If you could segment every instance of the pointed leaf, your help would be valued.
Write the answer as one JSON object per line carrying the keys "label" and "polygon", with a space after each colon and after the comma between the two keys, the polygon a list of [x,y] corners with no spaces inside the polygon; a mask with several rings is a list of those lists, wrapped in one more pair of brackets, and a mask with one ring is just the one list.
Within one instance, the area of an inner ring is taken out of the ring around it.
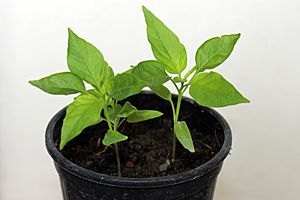
{"label": "pointed leaf", "polygon": [[64,72],[60,73],[54,74],[53,75],[36,80],[29,81],[32,85],[37,87],[44,91],[45,92],[52,94],[56,94],[63,95],[73,94],[81,92],[85,92],[85,87],[83,82],[80,77],[72,73],[68,72]]}
{"label": "pointed leaf", "polygon": [[105,77],[107,70],[111,70],[110,68],[104,59],[102,53],[98,49],[88,42],[83,39],[79,37],[70,29],[68,29],[69,34],[68,47],[68,51],[67,60],[70,71],[77,75],[87,82],[91,84],[98,89],[100,89],[101,81],[108,77]]}
{"label": "pointed leaf", "polygon": [[244,97],[235,89],[233,85],[226,80],[219,74],[215,72],[208,73],[202,73],[198,74],[192,79],[189,94],[195,99],[197,103],[203,106],[214,107],[223,107],[236,104],[243,103],[247,103],[250,101]]}
{"label": "pointed leaf", "polygon": [[129,73],[125,72],[127,73],[118,74],[112,81],[110,96],[115,99],[119,101],[124,99],[130,96],[137,94],[142,90],[144,86],[135,76],[130,73]]}
{"label": "pointed leaf", "polygon": [[240,34],[234,34],[230,35],[224,35],[220,37],[211,38],[202,44],[197,51],[196,56],[196,63],[199,71],[203,71],[206,69],[212,69],[218,66],[226,60],[229,56],[233,50],[234,46],[238,40],[240,36]]}
{"label": "pointed leaf", "polygon": [[159,117],[163,115],[164,114],[158,111],[152,110],[139,110],[137,111],[136,111],[127,118],[127,122],[132,123],[134,123],[144,121],[155,118]]}
{"label": "pointed leaf", "polygon": [[147,8],[143,7],[143,10],[147,27],[147,36],[150,43],[154,55],[156,59],[164,65],[169,73],[175,74],[179,74],[185,69],[187,62],[186,48],[180,42],[177,36],[165,25],[150,11]]}
{"label": "pointed leaf", "polygon": [[67,109],[65,118],[64,119],[62,128],[60,146],[60,150],[71,140],[80,134],[85,128],[98,123],[102,120],[101,119],[100,114],[104,104],[104,102],[94,96],[95,95],[89,94],[82,94],[75,99],[74,102],[69,105]]}
{"label": "pointed leaf", "polygon": [[169,77],[165,71],[164,66],[163,68],[162,64],[157,61],[154,61],[150,60],[148,61],[144,61],[140,63],[133,69],[132,74],[134,75],[140,80],[145,83],[146,86],[156,86],[161,85],[170,79],[169,78]]}
{"label": "pointed leaf", "polygon": [[122,107],[122,108],[119,113],[118,116],[118,117],[123,118],[125,118],[129,116],[138,110],[129,102],[126,102]]}
{"label": "pointed leaf", "polygon": [[158,86],[151,86],[150,88],[154,93],[160,97],[165,100],[170,101],[172,97],[172,95],[168,88],[162,85]]}
{"label": "pointed leaf", "polygon": [[117,131],[112,130],[108,130],[102,142],[104,145],[109,146],[109,145],[117,143],[123,141],[127,140],[128,137],[124,135]]}
{"label": "pointed leaf", "polygon": [[175,123],[174,128],[175,134],[180,143],[182,144],[184,148],[185,148],[191,152],[195,152],[195,151],[191,135],[188,127],[185,121],[179,121]]}
{"label": "pointed leaf", "polygon": [[102,94],[106,94],[110,92],[111,88],[111,83],[114,77],[114,73],[111,67],[108,67],[105,71],[104,69],[103,76],[103,80],[101,82],[101,86],[100,91]]}

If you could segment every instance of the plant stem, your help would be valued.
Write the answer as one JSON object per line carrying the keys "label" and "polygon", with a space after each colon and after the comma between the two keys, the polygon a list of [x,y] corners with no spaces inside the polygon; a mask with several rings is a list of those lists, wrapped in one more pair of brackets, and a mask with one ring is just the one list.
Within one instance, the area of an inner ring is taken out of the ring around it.
{"label": "plant stem", "polygon": [[171,105],[173,117],[173,121],[175,121],[175,114],[176,116],[175,112],[176,114],[174,104],[171,98],[170,100],[169,100]]}
{"label": "plant stem", "polygon": [[175,117],[176,123],[178,121],[181,104],[181,102],[183,94],[180,90],[180,92],[178,96],[177,104],[176,109]]}
{"label": "plant stem", "polygon": [[186,80],[197,68],[197,66],[195,66],[187,72],[184,77],[183,80],[186,81]]}
{"label": "plant stem", "polygon": [[[118,148],[118,144],[116,143],[115,142],[114,146],[116,157],[117,166],[118,176],[121,177],[121,169],[120,160]],[[107,110],[107,106],[104,106],[104,113],[107,120],[108,126],[109,126],[109,130],[113,130],[117,127],[113,126],[115,127],[112,127],[110,118]]]}
{"label": "plant stem", "polygon": [[[184,89],[184,85],[182,85],[180,89],[178,91],[178,96],[176,108],[175,113],[173,112],[174,123],[173,126],[173,140],[172,151],[171,162],[173,163],[175,161],[176,153],[176,142],[177,140],[175,132],[175,125],[178,121],[180,111],[181,103],[182,98],[183,94],[182,90]],[[173,106],[174,108],[174,105]]]}
{"label": "plant stem", "polygon": [[[117,164],[118,176],[121,177],[121,168],[120,159],[118,147],[118,143],[115,143],[114,146],[116,157]],[[118,124],[114,124],[114,130],[117,131]]]}
{"label": "plant stem", "polygon": [[173,79],[170,79],[173,84],[175,87],[178,92],[180,90],[177,85],[174,81]]}
{"label": "plant stem", "polygon": [[116,156],[117,166],[118,172],[118,176],[121,177],[121,167],[119,154],[118,145],[119,144],[115,143],[114,146]]}
{"label": "plant stem", "polygon": [[[174,162],[175,158],[176,144],[176,136],[174,130],[174,126],[173,128],[173,142],[172,149],[171,162]],[[172,102],[172,98],[171,97],[170,102],[171,106],[173,115],[173,121],[175,124],[176,118],[175,120],[176,113],[173,101]]]}
{"label": "plant stem", "polygon": [[[175,125],[178,121],[180,111],[181,103],[183,95],[187,88],[188,88],[189,84],[184,84],[184,81],[195,71],[197,67],[195,66],[190,70],[188,71],[186,75],[185,75],[180,87],[180,89],[177,85],[171,78],[171,80],[177,90],[178,94],[178,97],[176,107],[176,111],[172,99],[170,99],[170,103],[172,108],[173,116],[173,140],[172,149],[171,160],[172,164],[175,160],[176,154],[176,144],[177,140],[175,130]],[[179,76],[180,77],[181,77],[180,73]]]}

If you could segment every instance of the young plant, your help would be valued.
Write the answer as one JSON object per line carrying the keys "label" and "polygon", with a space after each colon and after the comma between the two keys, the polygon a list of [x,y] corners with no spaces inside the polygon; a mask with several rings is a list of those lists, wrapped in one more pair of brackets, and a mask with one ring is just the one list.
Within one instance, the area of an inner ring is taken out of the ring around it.
{"label": "young plant", "polygon": [[[171,161],[174,162],[176,149],[176,137],[185,148],[191,152],[195,151],[191,135],[188,127],[185,121],[180,121],[179,116],[182,98],[187,89],[189,89],[189,93],[199,105],[210,107],[223,107],[237,104],[250,102],[244,97],[226,80],[218,72],[205,72],[211,70],[217,67],[227,59],[233,50],[234,46],[241,35],[239,34],[224,35],[220,37],[214,37],[204,42],[197,51],[195,59],[197,64],[185,74],[183,74],[187,64],[187,56],[185,47],[179,40],[177,36],[161,21],[150,11],[143,6],[143,10],[147,27],[147,36],[151,46],[154,56],[156,60],[143,61],[133,68],[132,74],[134,75],[160,97],[170,102],[172,108],[174,125],[173,142]],[[178,95],[176,106],[174,104],[171,93],[163,84],[170,80],[175,87]]]}
{"label": "young plant", "polygon": [[[86,128],[96,124],[104,120],[108,125],[108,130],[103,139],[99,138],[97,145],[97,149],[99,149],[100,141],[106,146],[114,145],[117,163],[118,175],[121,176],[120,158],[118,148],[118,143],[127,139],[127,136],[119,132],[118,129],[123,122],[134,123],[151,119],[161,116],[163,113],[152,110],[138,110],[128,102],[120,106],[118,102],[132,95],[139,93],[144,87],[138,79],[130,73],[130,70],[118,75],[114,76],[114,72],[104,59],[102,53],[94,46],[78,36],[69,28],[68,50],[67,57],[67,62],[70,72],[66,72],[58,73],[38,80],[28,81],[33,85],[48,93],[56,95],[66,95],[80,93],[67,108],[61,132],[61,138],[59,148],[61,151],[66,144],[80,134]],[[86,89],[84,81],[91,85],[93,89]]]}

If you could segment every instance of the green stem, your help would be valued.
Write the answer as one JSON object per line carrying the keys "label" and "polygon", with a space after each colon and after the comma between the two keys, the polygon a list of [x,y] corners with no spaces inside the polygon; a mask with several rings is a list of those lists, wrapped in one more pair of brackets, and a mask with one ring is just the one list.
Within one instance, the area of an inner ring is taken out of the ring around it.
{"label": "green stem", "polygon": [[197,66],[195,66],[187,72],[184,77],[183,80],[186,81],[186,80],[197,68]]}
{"label": "green stem", "polygon": [[170,79],[173,84],[175,87],[178,92],[180,90],[177,85],[174,81],[173,79]]}
{"label": "green stem", "polygon": [[173,102],[171,98],[170,101],[170,102],[172,110],[173,117],[173,121],[175,121],[175,107]]}
{"label": "green stem", "polygon": [[122,125],[125,120],[126,122],[126,118],[122,119],[119,123],[119,120],[118,123],[115,130],[116,130]]}
{"label": "green stem", "polygon": [[[121,170],[120,159],[119,154],[118,145],[119,144],[115,143],[114,146],[116,157],[117,166],[118,176],[121,177]],[[115,128],[116,127],[112,127],[111,123],[111,119],[110,118],[107,110],[107,106],[104,106],[104,113],[107,120],[108,126],[109,126],[109,130],[114,130]]]}
{"label": "green stem", "polygon": [[183,94],[181,91],[178,96],[177,104],[176,108],[176,112],[175,119],[177,123],[179,116],[179,115],[181,104],[181,102]]}
{"label": "green stem", "polygon": [[[176,144],[176,136],[174,131],[174,127],[173,129],[173,142],[172,149],[171,162],[174,162],[175,158]],[[175,124],[176,118],[175,120],[176,113],[174,104],[172,100],[172,99],[171,97],[170,102],[171,106],[173,115],[173,121]]]}
{"label": "green stem", "polygon": [[118,176],[121,177],[121,167],[119,154],[118,145],[119,144],[115,143],[114,146],[116,156],[117,166],[118,172]]}
{"label": "green stem", "polygon": [[[180,87],[180,89],[177,85],[171,78],[171,80],[177,90],[178,94],[177,104],[176,105],[176,110],[175,108],[172,99],[170,99],[170,103],[172,108],[173,116],[173,138],[172,151],[171,160],[172,164],[175,160],[176,154],[176,144],[177,140],[175,132],[175,125],[178,121],[180,111],[181,103],[183,95],[187,88],[188,88],[189,84],[184,84],[184,81],[195,71],[197,67],[195,66],[190,70],[188,71],[186,75],[185,75]],[[179,76],[182,80],[180,73]]]}
{"label": "green stem", "polygon": [[[121,169],[120,158],[119,154],[118,143],[114,143],[114,147],[115,151],[117,164],[118,176],[121,177]],[[117,129],[118,125],[116,124],[114,124],[114,130],[117,131]]]}
{"label": "green stem", "polygon": [[[175,161],[176,153],[176,142],[177,140],[175,132],[175,125],[178,121],[180,111],[181,103],[183,94],[182,90],[183,91],[185,86],[183,84],[180,89],[178,91],[178,96],[176,108],[175,112],[173,111],[174,124],[173,125],[173,140],[172,151],[171,162],[174,162]],[[173,106],[174,108],[174,103]]]}
{"label": "green stem", "polygon": [[186,84],[185,86],[184,84],[182,91],[182,96],[184,94],[189,85],[190,84]]}

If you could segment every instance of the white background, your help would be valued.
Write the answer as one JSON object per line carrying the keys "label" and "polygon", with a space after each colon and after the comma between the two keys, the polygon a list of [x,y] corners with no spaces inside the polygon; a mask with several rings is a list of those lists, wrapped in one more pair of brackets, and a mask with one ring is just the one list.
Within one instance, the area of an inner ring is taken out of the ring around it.
{"label": "white background", "polygon": [[300,50],[300,0],[228,0],[224,1],[210,0],[205,1],[197,0],[180,1],[176,0],[88,0],[84,1],[74,0],[25,0],[0,0],[0,158],[0,200],[62,200],[58,177],[44,145],[44,132],[49,119],[61,108],[70,102],[73,97],[55,96],[48,95],[30,86],[26,81],[62,71],[66,71],[67,27],[71,27],[77,34],[96,45],[116,72],[124,71],[130,65],[135,64],[142,60],[153,58],[146,36],[145,27],[141,6],[145,5],[164,21],[179,37],[187,48],[190,68],[194,63],[194,55],[200,44],[209,38],[227,33],[243,33],[232,55],[218,70],[240,90],[253,103],[219,109],[231,125],[234,137],[232,155],[228,157],[219,178],[215,198],[217,200],[295,200],[300,198],[299,192],[300,140],[299,125],[300,101]]}

